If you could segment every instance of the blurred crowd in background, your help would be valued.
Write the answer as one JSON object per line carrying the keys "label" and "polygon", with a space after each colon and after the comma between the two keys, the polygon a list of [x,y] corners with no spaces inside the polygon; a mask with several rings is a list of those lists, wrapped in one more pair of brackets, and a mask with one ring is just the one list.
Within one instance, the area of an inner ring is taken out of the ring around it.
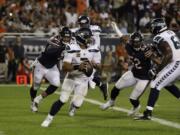
{"label": "blurred crowd in background", "polygon": [[[0,33],[42,33],[57,34],[60,27],[65,25],[72,28],[78,26],[77,23],[78,16],[82,15],[86,15],[90,17],[91,24],[95,24],[101,26],[102,32],[108,34],[113,32],[111,25],[111,21],[115,21],[123,34],[127,34],[132,32],[136,30],[140,30],[144,33],[148,33],[147,25],[151,18],[158,17],[163,17],[165,18],[169,28],[176,32],[180,32],[180,0],[0,0]],[[17,74],[24,74],[29,76],[31,72],[30,65],[26,56],[25,55],[24,47],[21,42],[21,37],[19,36],[16,37],[16,42],[5,45],[5,39],[3,35],[0,38],[0,81],[2,77],[6,82],[15,82]],[[122,73],[128,69],[128,65],[126,60],[127,54],[122,44],[118,44],[114,53],[111,49],[107,52],[103,61],[103,68],[102,77],[108,78],[108,81],[116,81],[117,77],[118,79]],[[112,80],[112,75],[114,77]]]}
{"label": "blurred crowd in background", "polygon": [[77,27],[77,19],[79,15],[85,14],[89,16],[92,24],[96,24],[102,27],[103,32],[107,32],[112,31],[110,24],[111,21],[116,21],[121,30],[125,33],[131,32],[137,29],[140,29],[144,32],[148,32],[145,28],[146,25],[152,17],[162,17],[166,18],[168,26],[175,30],[178,30],[180,23],[180,4],[179,0],[0,0],[0,32],[48,32],[52,33],[57,31],[58,28],[62,25],[66,25],[70,27]]}

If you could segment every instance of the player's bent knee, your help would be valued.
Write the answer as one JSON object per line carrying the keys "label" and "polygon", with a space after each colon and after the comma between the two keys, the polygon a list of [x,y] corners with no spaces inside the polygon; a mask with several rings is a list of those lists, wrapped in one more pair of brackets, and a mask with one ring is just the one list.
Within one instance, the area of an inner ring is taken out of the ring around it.
{"label": "player's bent knee", "polygon": [[84,96],[80,95],[74,95],[73,99],[72,100],[73,104],[77,107],[79,107],[83,104],[84,98]]}
{"label": "player's bent knee", "polygon": [[54,81],[50,83],[52,85],[58,87],[60,86],[60,80],[54,80]]}
{"label": "player's bent knee", "polygon": [[66,92],[61,92],[60,99],[61,102],[66,103],[69,99],[70,93]]}

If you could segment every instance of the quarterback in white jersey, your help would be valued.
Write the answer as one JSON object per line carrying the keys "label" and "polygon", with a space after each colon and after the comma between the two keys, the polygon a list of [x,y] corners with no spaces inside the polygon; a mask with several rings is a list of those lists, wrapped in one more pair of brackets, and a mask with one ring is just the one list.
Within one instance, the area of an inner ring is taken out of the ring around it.
{"label": "quarterback in white jersey", "polygon": [[159,95],[160,90],[163,88],[170,90],[173,95],[180,99],[180,92],[178,88],[173,83],[174,81],[180,77],[180,41],[176,34],[172,31],[167,29],[167,26],[163,18],[157,18],[152,20],[150,25],[151,31],[155,36],[154,35],[153,41],[159,51],[160,55],[161,55],[161,59],[158,66],[157,65],[156,71],[158,72],[154,79],[154,80],[151,81],[151,91],[149,97],[147,106],[145,111],[144,112],[143,116],[142,116],[137,119],[150,120],[152,115],[152,111],[157,100]]}
{"label": "quarterback in white jersey", "polygon": [[[93,46],[97,47],[100,51],[100,38],[101,28],[97,25],[90,25],[90,22],[89,17],[88,17],[84,15],[80,16],[79,15],[78,21],[79,27],[77,28],[71,29],[72,32],[75,33],[81,28],[89,28],[92,32],[92,40],[93,40],[92,42]],[[93,73],[89,79],[89,86],[94,89],[97,85],[100,89],[104,97],[104,100],[106,100],[108,96],[108,83],[102,81],[99,75],[95,75],[96,70],[94,68]]]}
{"label": "quarterback in white jersey", "polygon": [[65,103],[67,102],[71,94],[72,93],[73,93],[72,102],[71,100],[72,104],[69,115],[73,116],[75,112],[75,110],[81,106],[84,100],[84,98],[87,94],[88,90],[88,84],[89,78],[93,72],[93,68],[99,69],[101,67],[100,62],[101,64],[101,54],[99,50],[99,49],[94,46],[89,46],[90,44],[92,34],[89,28],[82,28],[80,29],[79,29],[76,36],[77,44],[70,44],[69,48],[65,54],[63,61],[63,71],[67,72],[67,74],[62,85],[62,89],[60,97],[52,106],[50,111],[47,117],[41,125],[41,126],[46,127],[48,127],[51,122],[52,122],[53,118],[64,104]]}

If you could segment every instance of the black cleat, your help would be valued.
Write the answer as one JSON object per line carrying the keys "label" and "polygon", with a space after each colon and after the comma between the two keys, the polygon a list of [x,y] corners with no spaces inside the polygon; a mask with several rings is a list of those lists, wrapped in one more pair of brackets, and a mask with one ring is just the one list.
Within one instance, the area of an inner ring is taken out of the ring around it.
{"label": "black cleat", "polygon": [[152,116],[152,111],[148,110],[147,110],[143,112],[143,116],[140,116],[133,119],[137,120],[151,120]]}
{"label": "black cleat", "polygon": [[101,84],[99,88],[100,88],[101,92],[103,93],[104,99],[105,100],[107,100],[108,96],[108,83],[104,83],[102,84]]}

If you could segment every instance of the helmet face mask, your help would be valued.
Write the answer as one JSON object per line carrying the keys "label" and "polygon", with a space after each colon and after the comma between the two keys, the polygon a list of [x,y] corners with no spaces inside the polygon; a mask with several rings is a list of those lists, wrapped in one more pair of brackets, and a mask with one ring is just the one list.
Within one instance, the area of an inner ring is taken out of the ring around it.
{"label": "helmet face mask", "polygon": [[85,45],[86,47],[90,46],[88,45],[92,43],[92,33],[90,29],[88,28],[81,28],[77,31],[76,35],[76,39],[78,43],[78,44],[83,45]]}
{"label": "helmet face mask", "polygon": [[90,26],[90,22],[89,17],[88,17],[84,15],[80,16],[79,16],[78,20],[78,24],[79,24],[81,28],[88,28]]}
{"label": "helmet face mask", "polygon": [[60,30],[59,34],[63,43],[70,43],[72,35],[72,34],[69,28],[68,27],[64,27]]}
{"label": "helmet face mask", "polygon": [[136,49],[138,51],[141,47],[143,43],[142,42],[144,38],[142,34],[139,32],[135,32],[130,35],[130,40],[131,44],[135,51]]}
{"label": "helmet face mask", "polygon": [[152,20],[150,24],[150,30],[152,34],[157,34],[167,29],[167,26],[165,20],[161,18],[156,18]]}

